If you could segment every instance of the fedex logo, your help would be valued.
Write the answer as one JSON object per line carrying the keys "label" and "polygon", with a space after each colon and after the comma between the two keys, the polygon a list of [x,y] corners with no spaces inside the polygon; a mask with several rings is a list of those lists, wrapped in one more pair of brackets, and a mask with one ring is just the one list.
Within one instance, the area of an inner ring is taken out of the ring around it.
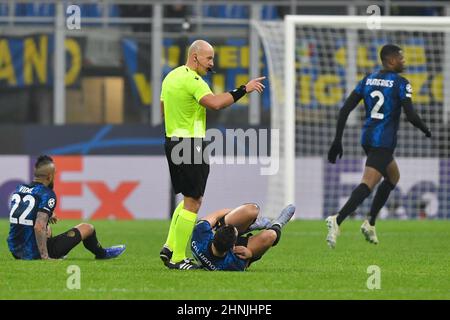
{"label": "fedex logo", "polygon": [[[167,170],[160,170],[168,165],[164,157],[126,156],[54,156],[56,171],[54,187],[58,199],[55,211],[58,216],[63,219],[119,219],[123,220],[139,218],[168,218],[170,181]],[[19,183],[30,183],[33,179],[33,167],[36,159],[25,156],[1,156],[0,162],[3,167],[8,169],[0,173],[0,217],[7,217],[9,212],[9,198]]]}
{"label": "fedex logo", "polygon": [[87,177],[79,181],[73,180],[69,182],[65,181],[63,177],[66,173],[83,173],[83,158],[79,156],[67,157],[54,157],[57,169],[55,180],[55,191],[59,199],[56,210],[58,216],[67,219],[83,219],[82,209],[65,209],[61,206],[64,204],[64,198],[69,196],[74,197],[83,197],[83,186],[90,190],[101,204],[90,215],[90,219],[106,219],[110,218],[121,219],[133,219],[133,214],[126,208],[125,203],[127,199],[139,184],[139,181],[119,181],[115,188],[109,187],[104,181],[98,180],[91,180]]}

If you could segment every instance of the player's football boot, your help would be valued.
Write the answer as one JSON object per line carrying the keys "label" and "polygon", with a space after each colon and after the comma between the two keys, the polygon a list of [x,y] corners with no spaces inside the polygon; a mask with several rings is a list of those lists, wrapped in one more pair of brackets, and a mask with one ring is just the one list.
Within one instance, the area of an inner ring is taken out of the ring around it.
{"label": "player's football boot", "polygon": [[328,230],[328,234],[326,240],[330,248],[334,249],[336,245],[336,240],[340,233],[339,226],[336,221],[337,215],[333,215],[326,218],[326,221]]}
{"label": "player's football boot", "polygon": [[374,244],[378,244],[379,242],[376,233],[375,226],[371,226],[368,221],[369,220],[365,220],[361,226],[361,231],[367,241]]}
{"label": "player's football boot", "polygon": [[279,225],[281,228],[288,223],[294,214],[296,209],[296,208],[294,205],[290,204],[282,210],[280,214],[276,219],[272,221],[271,226],[275,225]]}
{"label": "player's football boot", "polygon": [[179,262],[175,263],[171,261],[170,260],[167,266],[170,269],[187,270],[191,270],[202,269],[201,266],[197,265],[192,259],[187,259],[187,258]]}
{"label": "player's football boot", "polygon": [[258,216],[254,223],[250,225],[247,231],[248,232],[256,230],[261,230],[269,228],[272,224],[272,220],[266,217]]}
{"label": "player's football boot", "polygon": [[172,258],[173,252],[165,245],[164,245],[160,252],[160,258],[163,262],[165,266],[168,266],[169,263],[171,258]]}
{"label": "player's football boot", "polygon": [[96,257],[96,259],[110,259],[115,258],[119,256],[125,251],[126,247],[125,245],[116,245],[118,246],[114,246],[107,248],[105,248],[105,256],[103,257]]}

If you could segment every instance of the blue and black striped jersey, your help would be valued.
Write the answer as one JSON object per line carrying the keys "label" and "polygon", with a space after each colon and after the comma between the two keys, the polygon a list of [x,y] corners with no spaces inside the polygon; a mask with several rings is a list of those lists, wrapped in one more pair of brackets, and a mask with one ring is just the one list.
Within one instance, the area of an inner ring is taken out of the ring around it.
{"label": "blue and black striped jersey", "polygon": [[397,73],[388,71],[377,71],[363,78],[355,88],[355,92],[359,94],[363,98],[366,112],[365,121],[362,131],[361,143],[365,146],[380,147],[395,149],[397,142],[397,133],[399,125],[402,106],[401,103],[405,98],[411,98],[412,92],[412,87],[408,81]]}
{"label": "blue and black striped jersey", "polygon": [[217,270],[236,271],[244,271],[247,263],[246,260],[238,258],[233,252],[231,248],[224,257],[215,257],[211,251],[211,245],[214,237],[214,233],[211,226],[207,220],[201,220],[197,222],[192,235],[191,250],[197,261],[207,269],[213,271]]}
{"label": "blue and black striped jersey", "polygon": [[11,198],[10,225],[9,235],[7,241],[9,249],[14,256],[18,258],[28,260],[40,258],[40,254],[37,246],[34,229],[35,220],[38,212],[42,212],[46,213],[51,217],[56,206],[57,199],[55,193],[49,188],[40,183],[33,183],[29,184],[22,184],[18,185]]}

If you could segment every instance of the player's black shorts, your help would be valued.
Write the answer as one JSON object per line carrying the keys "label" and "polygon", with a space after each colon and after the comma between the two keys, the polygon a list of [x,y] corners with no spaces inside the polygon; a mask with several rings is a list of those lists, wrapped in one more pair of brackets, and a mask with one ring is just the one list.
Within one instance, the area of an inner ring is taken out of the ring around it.
{"label": "player's black shorts", "polygon": [[249,238],[254,235],[250,233],[244,236],[242,235],[238,236],[237,240],[236,241],[236,246],[242,246],[247,247],[249,239]]}
{"label": "player's black shorts", "polygon": [[394,160],[393,155],[393,151],[392,149],[376,147],[366,146],[362,146],[367,156],[367,158],[365,166],[373,168],[380,172],[384,177],[387,177],[387,166]]}
{"label": "player's black shorts", "polygon": [[[73,228],[59,235],[47,239],[47,248],[48,256],[53,259],[58,259],[62,258],[68,254],[81,240],[81,235],[79,229]],[[13,254],[12,254],[14,258],[20,260],[22,258]]]}
{"label": "player's black shorts", "polygon": [[170,140],[172,139],[166,137],[165,144],[165,151],[170,173],[173,189],[176,194],[181,193],[185,196],[195,198],[199,198],[203,196],[205,191],[207,180],[209,173],[209,156],[203,152],[207,145],[207,143],[200,138],[181,138]]}
{"label": "player's black shorts", "polygon": [[54,237],[49,238],[47,241],[47,248],[49,257],[55,259],[59,259],[67,255],[81,240],[81,234],[77,229],[73,228],[65,232]]}

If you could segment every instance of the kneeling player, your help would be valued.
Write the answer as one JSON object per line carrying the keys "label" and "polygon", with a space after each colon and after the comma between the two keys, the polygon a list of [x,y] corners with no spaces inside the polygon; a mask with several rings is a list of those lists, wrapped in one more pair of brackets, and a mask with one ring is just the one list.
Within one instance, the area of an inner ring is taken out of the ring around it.
{"label": "kneeling player", "polygon": [[82,223],[62,234],[52,237],[48,223],[57,223],[57,218],[53,213],[56,203],[56,196],[53,190],[53,184],[55,172],[55,165],[52,158],[47,156],[40,156],[35,165],[33,182],[29,184],[19,184],[12,196],[10,219],[10,231],[7,239],[9,250],[16,259],[30,260],[37,259],[59,259],[64,257],[77,245],[82,241],[85,248],[92,252],[97,259],[108,259],[117,257],[125,250],[125,246],[121,245],[103,249],[96,237],[96,232],[93,226],[86,223]]}
{"label": "kneeling player", "polygon": [[[191,250],[195,258],[205,270],[245,271],[253,261],[259,260],[270,247],[274,246],[279,242],[282,228],[292,217],[295,211],[295,206],[290,205],[283,209],[278,218],[273,221],[271,221],[266,218],[258,218],[259,208],[256,204],[246,204],[232,210],[228,209],[223,209],[215,212],[198,221],[193,232],[191,244]],[[256,229],[265,229],[256,235],[249,234],[244,237],[244,234]]]}

